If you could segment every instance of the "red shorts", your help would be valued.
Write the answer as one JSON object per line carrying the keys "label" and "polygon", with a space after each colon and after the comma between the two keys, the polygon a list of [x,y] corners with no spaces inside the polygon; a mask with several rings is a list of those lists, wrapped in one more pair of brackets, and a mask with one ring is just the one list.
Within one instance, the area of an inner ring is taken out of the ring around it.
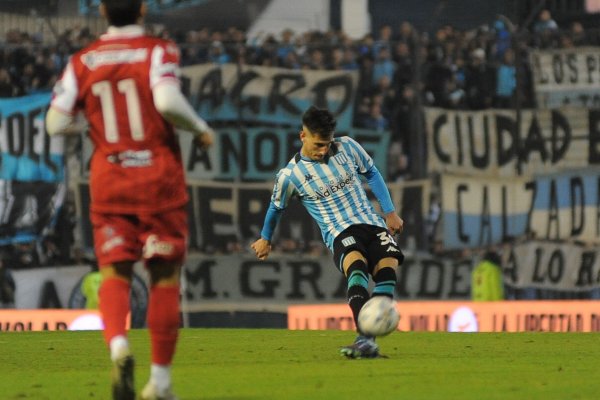
{"label": "red shorts", "polygon": [[178,208],[154,214],[118,214],[91,212],[90,217],[93,229],[95,251],[98,262],[99,268],[118,262],[143,260],[146,262],[153,259],[158,259],[175,263],[183,263],[185,257],[188,237],[188,218],[186,208],[183,206]]}

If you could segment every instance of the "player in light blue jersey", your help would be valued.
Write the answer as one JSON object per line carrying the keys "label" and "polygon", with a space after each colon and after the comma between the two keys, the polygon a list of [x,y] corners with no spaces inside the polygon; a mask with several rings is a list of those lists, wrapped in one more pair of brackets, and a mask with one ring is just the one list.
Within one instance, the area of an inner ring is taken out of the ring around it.
{"label": "player in light blue jersey", "polygon": [[[264,260],[270,253],[272,236],[280,217],[292,198],[298,198],[319,226],[325,243],[332,252],[335,265],[346,276],[348,284],[347,296],[356,326],[359,311],[371,296],[385,296],[393,298],[397,279],[396,270],[403,260],[403,256],[392,235],[402,232],[403,222],[396,212],[383,178],[366,151],[354,140],[348,137],[334,138],[336,121],[333,115],[327,110],[311,106],[302,116],[301,149],[277,175],[270,204],[260,238],[251,245],[259,259]],[[350,358],[370,358],[379,356],[379,350],[374,337],[363,335],[358,329],[358,336],[353,344],[341,348],[341,353]],[[383,217],[376,212],[368,199],[359,175],[364,176],[383,210]],[[376,284],[371,295],[368,290],[370,276]]]}

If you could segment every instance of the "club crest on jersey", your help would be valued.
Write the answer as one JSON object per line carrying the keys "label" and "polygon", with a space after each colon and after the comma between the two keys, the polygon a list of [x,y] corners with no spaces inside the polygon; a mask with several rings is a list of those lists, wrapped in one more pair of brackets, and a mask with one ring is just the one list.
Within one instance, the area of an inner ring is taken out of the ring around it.
{"label": "club crest on jersey", "polygon": [[333,156],[333,157],[336,162],[340,165],[344,165],[348,163],[348,160],[345,153],[339,153]]}

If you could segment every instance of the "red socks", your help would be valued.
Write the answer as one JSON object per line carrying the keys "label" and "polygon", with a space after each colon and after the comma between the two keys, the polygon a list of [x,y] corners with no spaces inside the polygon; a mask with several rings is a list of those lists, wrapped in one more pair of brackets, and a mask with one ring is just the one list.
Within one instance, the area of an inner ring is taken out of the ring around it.
{"label": "red socks", "polygon": [[152,363],[162,365],[170,365],[174,356],[180,322],[179,291],[179,286],[155,286],[150,289],[149,303],[147,313],[147,323],[150,333],[152,348]]}
{"label": "red socks", "polygon": [[110,340],[114,337],[119,335],[126,336],[126,327],[127,317],[130,312],[130,304],[129,300],[130,290],[130,284],[125,280],[114,278],[108,278],[103,281],[99,291],[99,308],[104,324],[104,338],[107,344],[110,344]]}

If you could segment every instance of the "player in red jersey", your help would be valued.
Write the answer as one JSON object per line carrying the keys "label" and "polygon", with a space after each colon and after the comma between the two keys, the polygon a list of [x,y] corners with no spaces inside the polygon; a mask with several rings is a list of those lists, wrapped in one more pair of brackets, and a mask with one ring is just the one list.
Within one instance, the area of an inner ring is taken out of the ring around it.
{"label": "player in red jersey", "polygon": [[134,261],[143,260],[150,276],[150,290],[147,321],[151,342],[152,362],[150,380],[141,393],[141,399],[174,399],[171,388],[171,367],[180,325],[179,282],[180,270],[184,259],[188,234],[186,204],[188,200],[180,151],[175,128],[186,130],[196,134],[196,143],[202,147],[211,146],[214,134],[210,128],[195,112],[179,90],[179,50],[173,42],[145,35],[141,22],[146,10],[142,0],[102,0],[100,11],[110,24],[108,31],[92,44],[72,56],[54,90],[51,106],[46,117],[46,129],[50,135],[70,132],[78,111],[82,111],[89,124],[89,135],[94,145],[90,174],[91,207],[90,214],[93,227],[95,251],[103,278],[99,293],[100,309],[105,326],[104,334],[113,362],[113,399],[133,400],[135,396],[133,378],[134,360],[129,347],[126,329],[126,318],[130,311],[129,297]]}

